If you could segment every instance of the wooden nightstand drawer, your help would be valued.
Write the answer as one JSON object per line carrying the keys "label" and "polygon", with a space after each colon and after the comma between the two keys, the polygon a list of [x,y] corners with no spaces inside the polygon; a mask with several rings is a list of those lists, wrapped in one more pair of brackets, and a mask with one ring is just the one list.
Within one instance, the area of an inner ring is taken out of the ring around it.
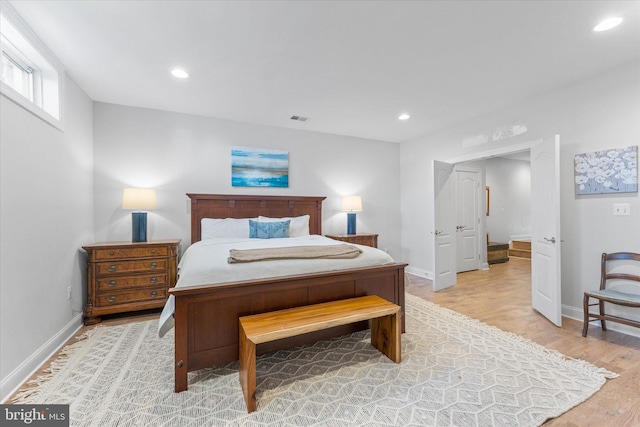
{"label": "wooden nightstand drawer", "polygon": [[363,245],[374,247],[377,247],[377,236],[373,235],[356,235],[354,239],[353,238],[353,243]]}
{"label": "wooden nightstand drawer", "polygon": [[166,271],[167,267],[167,259],[150,259],[152,260],[134,261],[127,262],[125,261],[120,262],[100,263],[97,264],[97,275],[109,275],[125,273],[154,272],[152,271]]}
{"label": "wooden nightstand drawer", "polygon": [[165,300],[167,297],[167,291],[166,287],[140,289],[135,291],[127,292],[122,292],[98,293],[97,298],[97,302],[99,306],[105,306],[135,302],[139,302],[147,300]]}
{"label": "wooden nightstand drawer", "polygon": [[119,277],[107,278],[97,280],[97,291],[106,291],[123,289],[144,286],[149,286],[166,285],[167,281],[167,273],[162,274]]}
{"label": "wooden nightstand drawer", "polygon": [[169,256],[169,248],[166,246],[159,246],[157,247],[129,248],[118,248],[102,249],[96,250],[94,256],[97,261],[103,260],[118,259],[145,258],[163,256]]}
{"label": "wooden nightstand drawer", "polygon": [[366,234],[356,234],[348,235],[350,234],[342,235],[326,235],[326,237],[336,240],[341,241],[348,243],[363,245],[372,247],[377,248],[377,240],[378,234]]}

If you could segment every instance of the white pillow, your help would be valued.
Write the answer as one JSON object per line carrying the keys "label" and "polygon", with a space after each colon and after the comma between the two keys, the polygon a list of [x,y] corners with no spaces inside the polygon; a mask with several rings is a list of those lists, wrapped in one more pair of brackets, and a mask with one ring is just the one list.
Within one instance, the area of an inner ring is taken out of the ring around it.
{"label": "white pillow", "polygon": [[261,216],[258,217],[258,221],[263,222],[270,222],[283,221],[290,220],[289,231],[289,237],[294,237],[309,236],[309,225],[310,215],[304,215],[302,216],[294,217],[276,218],[272,218]]}
{"label": "white pillow", "polygon": [[205,240],[215,238],[227,238],[231,237],[236,238],[249,238],[250,233],[249,224],[249,219],[256,220],[258,218],[239,218],[241,219],[232,218],[218,219],[206,218],[201,219],[201,240]]}

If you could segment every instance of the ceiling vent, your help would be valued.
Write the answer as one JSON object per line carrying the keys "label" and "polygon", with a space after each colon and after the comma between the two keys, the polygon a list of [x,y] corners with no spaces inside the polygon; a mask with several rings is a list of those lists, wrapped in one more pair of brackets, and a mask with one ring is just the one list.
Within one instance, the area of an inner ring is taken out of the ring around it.
{"label": "ceiling vent", "polygon": [[290,117],[291,120],[302,121],[306,121],[308,119],[307,117],[297,116],[295,115]]}

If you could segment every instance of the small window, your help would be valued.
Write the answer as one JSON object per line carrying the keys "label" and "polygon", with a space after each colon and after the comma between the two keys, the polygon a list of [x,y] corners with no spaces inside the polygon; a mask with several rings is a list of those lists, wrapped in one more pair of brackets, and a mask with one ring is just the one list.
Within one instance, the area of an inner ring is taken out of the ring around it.
{"label": "small window", "polygon": [[2,94],[48,122],[61,129],[62,125],[61,116],[61,84],[63,75],[62,68],[57,61],[31,31],[10,6],[3,2],[0,12],[0,44],[2,71],[0,79],[0,87]]}
{"label": "small window", "polygon": [[28,99],[32,102],[34,101],[33,94],[33,69],[30,67],[25,65],[15,58],[15,55],[11,55],[6,49],[2,49],[2,81]]}

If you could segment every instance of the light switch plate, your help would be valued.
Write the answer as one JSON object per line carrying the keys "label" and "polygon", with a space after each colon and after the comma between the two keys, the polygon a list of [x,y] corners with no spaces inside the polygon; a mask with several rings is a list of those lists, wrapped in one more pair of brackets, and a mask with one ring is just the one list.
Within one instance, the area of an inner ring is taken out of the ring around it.
{"label": "light switch plate", "polygon": [[630,215],[630,204],[628,203],[614,203],[613,206],[613,215],[619,216],[618,215],[626,216]]}

